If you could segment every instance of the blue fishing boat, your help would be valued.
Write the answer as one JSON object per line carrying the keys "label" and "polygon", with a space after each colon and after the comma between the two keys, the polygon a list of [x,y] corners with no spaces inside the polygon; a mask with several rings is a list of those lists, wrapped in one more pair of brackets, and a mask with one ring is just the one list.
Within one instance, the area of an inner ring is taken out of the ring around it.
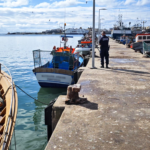
{"label": "blue fishing boat", "polygon": [[[66,36],[65,32],[63,36],[62,34],[61,37],[63,42],[60,42],[60,47],[56,49],[56,46],[54,46],[52,51],[48,51],[36,50],[33,51],[34,67],[33,71],[37,79],[40,86],[43,87],[49,87],[64,88],[70,85],[75,83],[74,80],[74,75],[78,68],[82,66],[83,62],[83,58],[77,53],[74,54],[74,50],[71,45],[70,48],[66,46],[67,42],[68,42],[68,38],[73,38],[73,36]],[[66,22],[64,25],[64,32],[65,30]],[[65,44],[63,45],[65,46],[61,47],[61,43]]]}
{"label": "blue fishing boat", "polygon": [[66,51],[60,52],[56,52],[55,50],[51,51],[34,50],[33,53],[34,63],[34,67],[33,71],[37,79],[40,86],[43,87],[56,87],[63,88],[68,86],[72,84],[74,84],[74,74],[77,70],[78,68],[82,66],[83,60],[83,59],[78,53],[74,54],[71,53]]}

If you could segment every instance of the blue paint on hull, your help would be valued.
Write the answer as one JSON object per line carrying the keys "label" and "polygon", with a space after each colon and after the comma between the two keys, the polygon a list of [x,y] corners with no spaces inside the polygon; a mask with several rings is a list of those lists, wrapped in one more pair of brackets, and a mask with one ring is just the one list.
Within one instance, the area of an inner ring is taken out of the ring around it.
{"label": "blue paint on hull", "polygon": [[39,82],[39,85],[42,87],[46,87],[59,88],[66,88],[70,85],[61,84],[57,83],[51,83]]}

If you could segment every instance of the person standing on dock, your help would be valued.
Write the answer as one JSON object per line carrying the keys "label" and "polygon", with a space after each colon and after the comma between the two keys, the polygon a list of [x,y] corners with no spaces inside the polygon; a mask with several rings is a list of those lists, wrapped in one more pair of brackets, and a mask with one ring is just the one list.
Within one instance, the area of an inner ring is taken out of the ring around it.
{"label": "person standing on dock", "polygon": [[100,46],[101,44],[100,50],[101,64],[101,68],[104,68],[104,58],[105,56],[106,64],[106,68],[110,68],[108,67],[109,61],[109,38],[107,37],[105,32],[103,30],[102,35],[102,36],[99,42]]}

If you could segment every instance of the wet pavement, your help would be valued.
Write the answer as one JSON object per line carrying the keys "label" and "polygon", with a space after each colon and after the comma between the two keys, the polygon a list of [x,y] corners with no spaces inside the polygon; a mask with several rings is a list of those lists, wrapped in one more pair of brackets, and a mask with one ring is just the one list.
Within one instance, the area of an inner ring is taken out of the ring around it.
{"label": "wet pavement", "polygon": [[[56,108],[63,107],[65,108],[60,119],[46,148],[46,150],[52,149],[63,150],[150,150],[150,133],[149,135],[150,127],[150,83],[149,85],[150,77],[150,58],[144,58],[141,53],[136,53],[131,49],[125,48],[125,46],[117,43],[110,39],[110,69],[100,69],[100,58],[95,58],[95,66],[98,69],[90,69],[92,65],[92,61],[91,58],[86,68],[80,78],[78,83],[80,83],[82,87],[80,94],[80,96],[85,96],[88,100],[87,104],[77,105],[72,105],[66,106],[64,102],[66,98],[65,96],[60,96],[54,106]],[[97,54],[99,53],[97,50]]]}

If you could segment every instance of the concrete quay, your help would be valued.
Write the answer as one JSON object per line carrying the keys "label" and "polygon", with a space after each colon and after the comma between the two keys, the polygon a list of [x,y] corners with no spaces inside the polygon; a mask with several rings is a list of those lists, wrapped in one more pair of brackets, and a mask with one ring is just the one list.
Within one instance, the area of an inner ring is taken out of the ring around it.
{"label": "concrete quay", "polygon": [[[150,150],[150,133],[149,135],[150,127],[150,58],[144,58],[142,54],[136,53],[131,49],[127,48],[123,45],[119,44],[114,41],[110,39],[110,69],[100,69],[100,58],[95,56],[95,66],[98,69],[90,69],[92,65],[92,60],[90,60],[80,78],[78,82],[82,87],[80,94],[88,99],[88,103],[80,105],[65,105],[66,96],[60,96],[56,102],[53,107],[53,116],[54,120],[53,125],[56,126],[54,131],[49,141],[45,150],[115,150]],[[99,53],[96,49],[97,55]],[[59,118],[57,125],[56,123]]]}

